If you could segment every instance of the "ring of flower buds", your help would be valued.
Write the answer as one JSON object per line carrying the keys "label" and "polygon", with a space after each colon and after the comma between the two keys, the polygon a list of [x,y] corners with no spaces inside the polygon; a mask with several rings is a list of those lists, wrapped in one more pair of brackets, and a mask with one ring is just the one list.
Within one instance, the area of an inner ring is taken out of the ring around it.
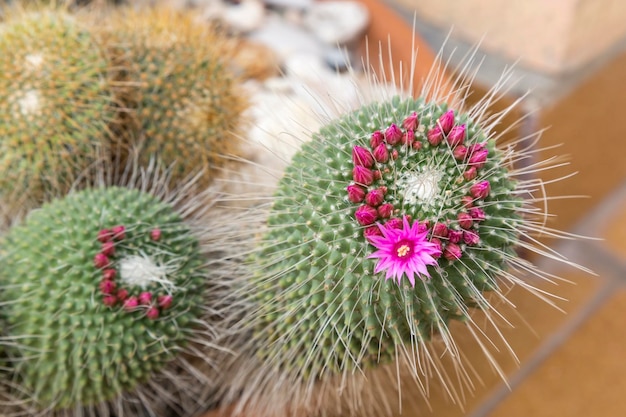
{"label": "ring of flower buds", "polygon": [[[156,292],[140,291],[120,286],[116,278],[118,274],[115,264],[119,257],[116,251],[116,242],[121,242],[127,238],[127,228],[123,225],[117,225],[110,228],[101,229],[97,235],[97,239],[100,243],[100,251],[94,255],[94,266],[101,271],[101,279],[98,285],[103,304],[109,307],[121,306],[124,312],[144,311],[146,317],[153,320],[158,318],[163,310],[167,309],[172,305],[173,296],[169,294],[157,294]],[[153,228],[150,233],[150,239],[155,242],[161,239],[161,229]]]}
{"label": "ring of flower buds", "polygon": [[[456,183],[464,183],[468,191],[461,199],[460,210],[454,216],[432,222],[423,219],[419,224],[429,230],[430,241],[440,245],[444,257],[450,261],[458,260],[462,255],[461,242],[470,247],[480,244],[479,223],[485,220],[485,212],[474,204],[490,195],[490,182],[481,178],[480,173],[488,161],[489,151],[485,143],[471,143],[467,138],[466,124],[455,124],[454,110],[448,110],[427,127],[420,125],[420,118],[415,110],[399,124],[392,123],[386,129],[374,131],[371,135],[369,147],[355,145],[352,150],[353,182],[347,188],[348,201],[358,205],[354,214],[357,223],[363,227],[363,234],[366,239],[370,236],[381,234],[380,228],[374,224],[378,222],[386,227],[401,228],[403,215],[411,218],[410,214],[403,213],[386,199],[389,188],[384,179],[384,174],[393,171],[401,154],[409,158],[420,152],[427,152],[434,148],[446,147],[459,165],[461,174]],[[455,222],[462,230],[457,230],[450,227]]]}

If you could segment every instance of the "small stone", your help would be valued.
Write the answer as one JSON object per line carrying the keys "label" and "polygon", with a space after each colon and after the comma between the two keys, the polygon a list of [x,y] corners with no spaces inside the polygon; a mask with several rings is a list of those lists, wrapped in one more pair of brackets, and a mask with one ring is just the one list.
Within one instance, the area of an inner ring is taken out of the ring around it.
{"label": "small stone", "polygon": [[306,14],[304,19],[304,23],[317,38],[330,45],[342,45],[351,43],[358,39],[365,31],[369,23],[369,13],[367,8],[363,5],[354,1],[326,1],[322,2],[315,2]]}

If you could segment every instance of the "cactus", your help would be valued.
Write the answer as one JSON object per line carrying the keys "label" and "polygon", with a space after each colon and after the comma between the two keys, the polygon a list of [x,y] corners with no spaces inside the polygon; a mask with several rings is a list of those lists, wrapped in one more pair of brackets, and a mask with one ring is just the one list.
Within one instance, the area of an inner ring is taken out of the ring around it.
{"label": "cactus", "polygon": [[119,84],[127,87],[120,92],[122,107],[129,110],[126,127],[126,141],[142,146],[143,164],[156,154],[167,166],[176,164],[172,172],[174,180],[179,180],[198,171],[203,171],[202,183],[210,182],[216,171],[226,165],[225,155],[236,155],[240,153],[238,135],[242,126],[241,114],[246,102],[238,93],[235,80],[228,67],[229,44],[222,36],[193,22],[189,16],[157,8],[140,12],[124,9],[110,15],[99,36],[104,48],[109,51]]}
{"label": "cactus", "polygon": [[0,33],[0,194],[6,200],[19,199],[27,194],[40,202],[45,195],[67,190],[83,171],[106,153],[108,134],[107,123],[116,118],[112,103],[114,99],[106,78],[108,63],[90,34],[71,16],[61,11],[42,10],[38,12],[20,12],[10,13]]}
{"label": "cactus", "polygon": [[10,367],[11,393],[32,413],[47,415],[108,415],[111,409],[122,415],[136,415],[144,408],[152,415],[166,415],[166,406],[180,410],[210,401],[212,374],[201,375],[195,368],[211,360],[217,326],[221,285],[214,277],[227,275],[220,268],[229,268],[229,262],[214,254],[229,244],[221,236],[216,213],[198,223],[211,205],[204,192],[190,197],[174,194],[165,199],[157,177],[145,176],[140,187],[107,186],[79,191],[57,199],[30,213],[22,223],[12,227],[2,238],[0,263],[0,293],[6,325],[2,339]]}

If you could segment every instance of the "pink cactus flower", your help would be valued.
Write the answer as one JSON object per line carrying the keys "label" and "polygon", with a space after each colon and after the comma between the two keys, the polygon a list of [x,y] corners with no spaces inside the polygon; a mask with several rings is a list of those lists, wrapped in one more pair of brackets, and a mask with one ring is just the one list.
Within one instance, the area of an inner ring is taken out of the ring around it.
{"label": "pink cactus flower", "polygon": [[383,236],[371,236],[370,241],[378,250],[367,257],[378,259],[374,273],[385,271],[385,279],[393,278],[400,284],[402,277],[406,275],[413,288],[415,285],[415,275],[423,280],[430,277],[427,267],[429,265],[437,265],[436,257],[441,254],[440,250],[437,245],[427,240],[427,231],[419,232],[419,222],[415,222],[411,226],[406,216],[402,219],[403,228],[391,228],[386,225],[378,225]]}

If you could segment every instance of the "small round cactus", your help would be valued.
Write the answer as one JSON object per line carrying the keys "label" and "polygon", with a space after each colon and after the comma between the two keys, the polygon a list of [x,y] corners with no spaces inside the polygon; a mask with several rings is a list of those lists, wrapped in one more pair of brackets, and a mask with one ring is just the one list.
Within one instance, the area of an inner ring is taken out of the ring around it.
{"label": "small round cactus", "polygon": [[61,11],[45,10],[37,12],[18,12],[9,15],[0,32],[0,194],[6,200],[17,200],[26,194],[40,201],[45,194],[68,190],[79,175],[105,152],[108,141],[107,123],[115,119],[114,99],[106,78],[108,63],[92,36],[71,16]]}
{"label": "small round cactus", "polygon": [[[190,343],[206,337],[213,325],[207,321],[206,295],[217,286],[208,279],[206,249],[201,248],[201,240],[171,205],[144,191],[121,187],[102,187],[77,192],[53,201],[30,213],[23,223],[12,227],[2,239],[0,263],[0,280],[3,314],[7,322],[3,337],[14,385],[20,386],[17,392],[38,410],[83,410],[108,404],[124,410],[120,398],[151,381],[179,357]],[[192,359],[189,355],[182,363],[186,364]],[[143,395],[142,401],[149,401],[149,395]]]}
{"label": "small round cactus", "polygon": [[172,177],[176,181],[201,171],[204,175],[200,178],[203,183],[210,182],[216,171],[225,165],[229,157],[241,153],[238,136],[242,127],[242,112],[245,107],[245,99],[238,92],[234,76],[228,67],[230,44],[214,31],[193,22],[190,16],[156,8],[139,12],[124,9],[112,14],[100,32],[101,43],[109,52],[123,107],[127,111],[125,139],[141,147],[141,164],[156,156],[168,166],[173,164]]}

